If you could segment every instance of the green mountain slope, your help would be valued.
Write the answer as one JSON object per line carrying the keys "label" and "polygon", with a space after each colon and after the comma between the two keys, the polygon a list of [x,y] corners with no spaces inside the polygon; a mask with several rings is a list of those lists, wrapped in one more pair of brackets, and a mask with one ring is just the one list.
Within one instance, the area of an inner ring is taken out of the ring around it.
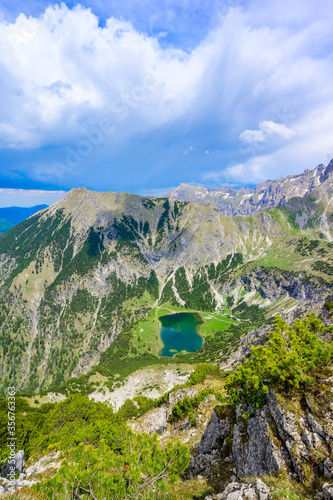
{"label": "green mountain slope", "polygon": [[196,353],[178,354],[176,359],[185,363],[218,359],[222,364],[240,345],[242,335],[262,325],[279,312],[290,318],[306,310],[321,311],[331,292],[333,247],[330,234],[329,204],[324,204],[322,195],[318,193],[320,217],[302,226],[300,222],[315,201],[294,198],[289,206],[260,212],[248,218],[224,216],[217,208],[192,202],[142,197],[124,193],[98,193],[79,188],[71,191],[60,201],[11,229],[0,237],[0,306],[2,387],[15,382],[20,390],[35,391],[63,383],[67,378],[85,373],[100,363],[111,378],[148,364],[160,362],[159,316],[173,311],[190,310],[199,312],[204,322],[201,329],[204,340],[203,348]]}

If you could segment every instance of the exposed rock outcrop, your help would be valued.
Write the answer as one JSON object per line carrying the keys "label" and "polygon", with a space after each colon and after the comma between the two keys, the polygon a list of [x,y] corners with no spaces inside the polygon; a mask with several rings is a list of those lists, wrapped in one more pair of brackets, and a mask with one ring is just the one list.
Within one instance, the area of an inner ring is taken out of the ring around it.
{"label": "exposed rock outcrop", "polygon": [[9,460],[4,470],[1,475],[2,477],[6,477],[13,476],[20,472],[24,472],[25,468],[24,450],[21,450],[17,452],[13,458]]}
{"label": "exposed rock outcrop", "polygon": [[[261,480],[258,477],[252,484],[233,482],[229,483],[226,487],[223,492],[216,495],[216,500],[240,500],[244,499],[249,500],[269,500],[270,496],[270,488]],[[206,497],[206,500],[211,500],[211,497]]]}
{"label": "exposed rock outcrop", "polygon": [[214,466],[218,463],[221,448],[224,446],[225,440],[231,433],[230,425],[231,423],[229,418],[221,420],[214,411],[210,420],[203,434],[196,453],[191,459],[190,470],[190,476],[194,476],[200,474],[206,476],[211,474]]}
{"label": "exposed rock outcrop", "polygon": [[296,421],[293,415],[284,411],[278,403],[275,394],[271,391],[268,392],[267,397],[268,406],[277,427],[280,438],[284,444],[288,452],[294,468],[299,480],[305,482],[305,475],[303,466],[304,460],[308,458],[308,451],[297,428]]}
{"label": "exposed rock outcrop", "polygon": [[333,498],[333,485],[328,483],[326,483],[323,485],[323,489],[321,494],[320,492],[320,497],[324,500],[332,500]]}
{"label": "exposed rock outcrop", "polygon": [[9,477],[3,478],[0,488],[0,494],[13,491],[14,490],[20,490],[25,488],[29,488],[38,482],[37,475],[40,477],[45,474],[50,475],[58,470],[61,465],[62,461],[60,457],[60,452],[52,452],[44,456],[32,463],[29,467],[25,468],[24,455],[23,449],[17,459],[17,466],[18,468],[17,472],[21,472],[20,476],[16,479],[12,480]]}
{"label": "exposed rock outcrop", "polygon": [[255,416],[247,421],[240,419],[236,424],[234,428],[233,453],[238,477],[249,477],[270,474],[275,474],[279,472],[285,463],[280,450],[280,446],[274,443],[273,435],[273,429],[274,423],[269,413],[268,407],[266,406],[256,411]]}

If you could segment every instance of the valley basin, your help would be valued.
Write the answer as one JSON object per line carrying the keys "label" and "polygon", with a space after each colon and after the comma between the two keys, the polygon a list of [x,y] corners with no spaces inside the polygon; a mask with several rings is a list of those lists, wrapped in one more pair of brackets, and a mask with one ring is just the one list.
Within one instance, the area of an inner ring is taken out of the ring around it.
{"label": "valley basin", "polygon": [[198,333],[199,327],[203,322],[199,314],[195,313],[182,313],[184,312],[167,315],[165,315],[158,318],[161,323],[160,337],[164,345],[164,346],[158,355],[165,357],[171,357],[175,354],[183,351],[190,352],[196,352],[202,347],[203,339]]}

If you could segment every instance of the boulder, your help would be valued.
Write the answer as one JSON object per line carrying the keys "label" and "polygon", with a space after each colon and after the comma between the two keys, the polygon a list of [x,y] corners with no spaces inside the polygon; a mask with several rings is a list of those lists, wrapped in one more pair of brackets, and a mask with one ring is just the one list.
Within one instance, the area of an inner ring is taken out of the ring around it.
{"label": "boulder", "polygon": [[333,478],[333,466],[332,461],[328,458],[326,458],[322,465],[323,473],[324,477],[329,479]]}
{"label": "boulder", "polygon": [[270,488],[260,479],[258,478],[254,481],[253,486],[258,496],[259,500],[269,500],[270,490]]}
{"label": "boulder", "polygon": [[217,496],[217,500],[236,500],[241,499],[243,498],[242,494],[242,490],[244,490],[244,486],[237,482],[232,482],[227,485],[227,486],[222,493],[218,494]]}
{"label": "boulder", "polygon": [[150,434],[156,433],[161,434],[167,429],[167,427],[166,410],[165,406],[161,406],[163,407],[158,408],[149,414],[148,415],[146,421],[147,429],[147,433]]}
{"label": "boulder", "polygon": [[326,483],[323,485],[323,489],[321,494],[319,495],[325,500],[333,500],[333,485],[328,483]]}
{"label": "boulder", "polygon": [[261,479],[256,479],[252,484],[233,482],[229,483],[221,494],[216,495],[217,500],[269,500],[270,496],[270,489]]}

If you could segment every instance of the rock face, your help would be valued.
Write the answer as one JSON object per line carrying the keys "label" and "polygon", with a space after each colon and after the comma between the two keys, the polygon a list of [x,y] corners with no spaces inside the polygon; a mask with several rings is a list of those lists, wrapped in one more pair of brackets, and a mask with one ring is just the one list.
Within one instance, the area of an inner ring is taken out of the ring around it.
{"label": "rock face", "polygon": [[163,406],[159,408],[158,408],[151,413],[147,418],[147,433],[150,434],[156,433],[161,434],[166,430],[167,426],[167,421],[166,408],[167,407]]}
{"label": "rock face", "polygon": [[222,420],[213,412],[210,420],[203,434],[197,450],[196,455],[192,456],[190,466],[190,476],[201,475],[207,476],[211,474],[214,466],[218,463],[218,459],[220,455],[220,451],[224,444],[227,437],[231,435],[230,424],[231,423],[229,418]]}
{"label": "rock face", "polygon": [[15,454],[13,461],[9,461],[7,465],[2,473],[2,477],[6,477],[14,475],[18,473],[19,472],[24,472],[25,463],[24,456],[24,452],[25,451],[21,450]]}
{"label": "rock face", "polygon": [[256,411],[255,417],[251,418],[247,421],[242,420],[237,423],[234,428],[233,452],[237,473],[239,477],[249,477],[279,473],[284,464],[279,447],[275,445],[272,436],[272,427],[274,423],[271,418],[267,406]]}
{"label": "rock face", "polygon": [[300,481],[305,481],[304,465],[304,461],[308,456],[308,451],[304,442],[298,430],[296,421],[293,415],[282,410],[277,401],[275,394],[271,390],[267,395],[268,406],[276,424],[280,438],[288,452],[294,469]]}
{"label": "rock face", "polygon": [[167,420],[166,407],[164,404],[162,407],[154,409],[147,413],[143,421],[138,424],[138,422],[129,422],[127,425],[135,432],[144,432],[148,434],[155,434],[153,433],[161,434],[166,431],[167,427]]}

